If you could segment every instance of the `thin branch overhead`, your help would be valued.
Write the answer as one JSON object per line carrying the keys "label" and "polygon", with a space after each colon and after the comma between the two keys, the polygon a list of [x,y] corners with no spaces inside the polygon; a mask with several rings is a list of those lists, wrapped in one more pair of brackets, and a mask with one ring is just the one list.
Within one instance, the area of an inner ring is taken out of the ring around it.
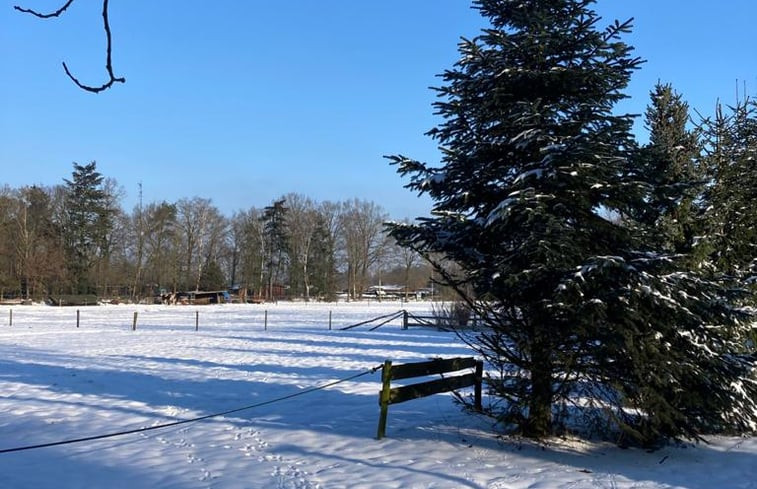
{"label": "thin branch overhead", "polygon": [[[81,89],[94,93],[99,93],[109,88],[115,83],[125,83],[125,77],[116,77],[113,71],[112,62],[112,37],[109,23],[108,10],[109,0],[103,0],[102,12],[103,24],[106,35],[106,70],[109,77],[108,81],[99,86],[85,85],[76,77],[72,73],[65,62],[62,63],[66,75]],[[14,6],[14,9],[43,19],[58,17],[66,11],[72,4],[76,0],[69,0],[56,11],[49,13],[42,13],[31,9]]]}
{"label": "thin branch overhead", "polygon": [[68,0],[64,5],[57,10],[51,13],[41,13],[32,9],[23,8],[19,6],[14,6],[14,9],[19,11],[23,13],[27,13],[40,18],[45,19],[59,16],[67,10],[74,0]]}

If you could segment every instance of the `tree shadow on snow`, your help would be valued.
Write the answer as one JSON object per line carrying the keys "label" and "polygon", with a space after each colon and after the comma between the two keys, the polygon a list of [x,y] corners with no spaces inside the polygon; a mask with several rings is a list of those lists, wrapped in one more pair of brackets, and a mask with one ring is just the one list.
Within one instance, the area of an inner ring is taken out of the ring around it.
{"label": "tree shadow on snow", "polygon": [[[280,333],[270,338],[271,342],[290,344],[297,347],[358,350],[367,349],[376,349],[409,348],[415,353],[432,356],[448,355],[472,355],[470,349],[456,341],[454,335],[447,333],[443,336],[431,336],[412,334],[397,334],[380,332],[354,332],[334,331],[328,332],[320,331],[316,334],[326,339],[317,339],[298,337],[302,332],[288,332],[287,337],[291,334],[291,338],[286,337]],[[256,344],[269,339],[263,337],[229,336],[230,340],[244,341]]]}
{"label": "tree shadow on snow", "polygon": [[[149,467],[121,459],[118,463],[106,462],[96,450],[79,451],[65,447],[57,449],[45,449],[33,451],[4,454],[0,455],[0,487],[11,489],[40,489],[45,488],[88,489],[95,488],[122,489],[167,487],[166,481],[176,478],[156,464]],[[105,446],[102,442],[98,446]]]}
{"label": "tree shadow on snow", "polygon": [[[536,481],[539,474],[574,472],[576,483],[586,484],[580,487],[624,487],[623,479],[633,487],[684,487],[688,489],[737,488],[757,488],[757,438],[713,438],[713,444],[672,444],[655,451],[648,451],[637,448],[624,449],[610,443],[555,439],[539,442],[513,437],[497,436],[492,429],[492,421],[480,416],[462,414],[451,419],[430,419],[428,423],[415,426],[403,420],[414,418],[410,412],[391,412],[394,406],[390,406],[388,436],[409,443],[432,439],[439,442],[460,446],[461,456],[469,449],[485,450],[488,463],[497,466],[505,459],[511,466],[512,483],[529,476],[526,472],[530,466]],[[499,478],[497,487],[510,487],[503,467],[503,477]],[[427,405],[424,410],[433,410],[433,406]],[[550,484],[548,479],[541,484]]]}
{"label": "tree shadow on snow", "polygon": [[[324,460],[332,463],[336,462],[350,466],[366,466],[376,469],[376,474],[397,473],[396,479],[401,480],[403,474],[410,474],[414,481],[419,476],[425,479],[424,484],[428,483],[430,488],[440,483],[453,483],[454,487],[476,489],[483,489],[482,487],[464,478],[445,473],[415,468],[409,460],[401,463],[394,463],[382,461],[370,461],[363,459],[349,457],[334,453],[313,452],[297,445],[279,445],[277,448],[278,452],[295,457],[305,457]],[[354,474],[347,472],[343,476],[347,484],[354,481]],[[374,482],[362,480],[363,484]],[[339,487],[349,487],[349,485],[341,486]]]}

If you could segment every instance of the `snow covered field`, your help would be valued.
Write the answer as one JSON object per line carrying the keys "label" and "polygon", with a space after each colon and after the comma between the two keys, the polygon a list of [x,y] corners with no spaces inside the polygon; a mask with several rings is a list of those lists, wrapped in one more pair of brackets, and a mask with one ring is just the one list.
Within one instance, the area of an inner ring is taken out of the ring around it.
{"label": "snow covered field", "polygon": [[[95,441],[0,454],[0,489],[135,488],[187,489],[318,488],[471,488],[494,489],[559,488],[757,488],[757,438],[715,438],[710,445],[665,448],[654,453],[618,449],[612,445],[558,440],[543,445],[492,435],[488,419],[463,414],[449,395],[438,395],[389,407],[387,438],[377,442],[379,371],[286,400],[204,421]],[[40,306],[14,307],[12,327],[8,307],[0,307],[0,450],[127,430],[227,411],[293,394],[370,370],[389,358],[399,364],[436,357],[469,356],[471,352],[451,334],[424,329],[401,330],[399,320],[371,332],[365,327],[341,332],[337,328],[407,308],[425,314],[430,304],[366,303],[310,304],[187,306],[106,306],[82,308],[80,327],[76,329],[76,309]],[[134,312],[138,312],[137,331],[131,331]],[[334,331],[327,330],[331,310]],[[195,331],[196,311],[199,315],[199,331]]]}

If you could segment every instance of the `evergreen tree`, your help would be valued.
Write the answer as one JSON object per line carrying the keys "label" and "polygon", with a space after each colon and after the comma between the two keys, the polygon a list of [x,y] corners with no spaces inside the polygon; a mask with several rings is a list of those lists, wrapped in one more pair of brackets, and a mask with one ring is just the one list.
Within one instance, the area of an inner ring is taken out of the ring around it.
{"label": "evergreen tree", "polygon": [[[704,234],[698,247],[698,256],[706,268],[713,271],[714,276],[737,281],[741,284],[747,284],[751,292],[747,300],[753,305],[757,300],[757,231],[754,224],[757,220],[757,209],[754,205],[757,190],[757,102],[747,99],[730,108],[730,113],[724,113],[722,106],[718,105],[714,119],[704,121],[703,125],[707,143],[703,163],[710,185],[704,195],[705,210],[700,219],[703,223]],[[750,339],[746,343],[746,348],[754,352],[757,344],[757,328],[753,328]]]}
{"label": "evergreen tree", "polygon": [[752,281],[757,277],[757,230],[754,225],[757,220],[757,208],[754,204],[757,194],[757,105],[755,101],[746,100],[732,107],[729,114],[724,113],[722,107],[718,106],[714,120],[705,121],[704,125],[708,141],[705,163],[711,185],[705,196],[706,209],[705,218],[707,232],[706,245],[710,262],[718,271]]}
{"label": "evergreen tree", "polygon": [[217,261],[211,259],[203,269],[202,274],[200,278],[198,290],[203,290],[210,291],[225,290],[227,287],[227,281],[223,271]]}
{"label": "evergreen tree", "polygon": [[95,161],[85,165],[73,164],[72,180],[63,179],[66,185],[65,206],[65,223],[64,227],[66,263],[71,283],[72,292],[82,294],[95,292],[90,275],[90,271],[98,252],[106,246],[108,236],[113,226],[113,214],[107,203],[107,195],[102,186],[104,177],[97,171]]}
{"label": "evergreen tree", "polygon": [[289,235],[287,223],[287,209],[285,198],[274,202],[269,206],[265,207],[260,218],[263,225],[264,235],[264,247],[266,251],[266,296],[269,300],[274,298],[273,287],[275,283],[281,279],[280,274],[282,270],[285,270],[288,257],[288,247]]}
{"label": "evergreen tree", "polygon": [[638,154],[641,171],[649,185],[643,207],[644,215],[638,216],[654,230],[653,237],[657,238],[665,250],[678,253],[689,253],[693,247],[696,225],[696,212],[695,201],[701,194],[703,182],[695,163],[699,155],[700,145],[697,133],[686,128],[690,121],[688,105],[670,84],[658,83],[650,93],[651,103],[644,114],[650,141]]}
{"label": "evergreen tree", "polygon": [[[600,31],[592,0],[479,0],[473,3],[493,26],[474,39],[460,42],[461,60],[445,74],[435,107],[445,121],[429,132],[443,150],[440,168],[401,156],[390,157],[400,173],[412,176],[408,187],[433,198],[432,216],[409,225],[392,224],[391,233],[400,243],[421,253],[434,267],[441,282],[454,288],[489,328],[465,337],[492,367],[487,380],[491,392],[503,400],[494,414],[527,436],[540,437],[552,434],[559,421],[552,416],[555,403],[569,404],[578,395],[587,400],[585,408],[644,444],[669,436],[698,436],[707,429],[754,427],[756,388],[747,375],[749,360],[730,355],[741,316],[722,297],[716,285],[675,269],[670,259],[660,252],[642,221],[607,219],[608,215],[634,216],[650,187],[643,180],[644,167],[632,167],[636,146],[630,132],[632,117],[612,113],[639,61],[620,38],[631,26],[617,22]],[[741,390],[732,394],[731,385],[738,385]],[[444,266],[448,259],[456,268]]]}

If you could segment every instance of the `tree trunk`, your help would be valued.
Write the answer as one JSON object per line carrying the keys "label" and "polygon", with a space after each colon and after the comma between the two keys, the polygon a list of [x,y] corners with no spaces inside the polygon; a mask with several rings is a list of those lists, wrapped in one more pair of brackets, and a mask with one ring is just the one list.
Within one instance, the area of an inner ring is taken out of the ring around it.
{"label": "tree trunk", "polygon": [[524,428],[524,436],[531,438],[545,438],[551,434],[553,389],[552,385],[553,367],[551,361],[551,353],[547,340],[537,339],[532,346],[531,363],[531,391],[528,403],[528,415]]}
{"label": "tree trunk", "polygon": [[405,285],[405,302],[409,302],[409,288],[410,270],[412,265],[410,265],[405,267],[405,275],[404,279]]}
{"label": "tree trunk", "polygon": [[303,266],[303,280],[305,300],[306,302],[310,302],[310,283],[308,277],[308,264],[307,258]]}

